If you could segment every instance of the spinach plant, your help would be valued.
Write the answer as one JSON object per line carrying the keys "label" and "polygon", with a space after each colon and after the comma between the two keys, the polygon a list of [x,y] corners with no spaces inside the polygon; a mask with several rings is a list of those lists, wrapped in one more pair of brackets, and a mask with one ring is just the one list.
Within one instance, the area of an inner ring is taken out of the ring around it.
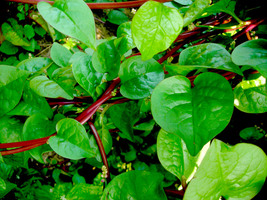
{"label": "spinach plant", "polygon": [[[81,0],[57,0],[53,2],[21,0],[22,3],[38,3],[35,20],[48,24],[47,30],[55,30],[67,36],[64,42],[71,39],[76,41],[75,47],[66,48],[63,41],[54,37],[49,57],[36,57],[25,60],[15,65],[0,65],[0,185],[0,198],[6,198],[13,193],[13,197],[29,199],[137,199],[189,199],[252,199],[260,192],[267,175],[267,158],[264,150],[254,144],[234,142],[226,138],[233,133],[227,131],[235,118],[235,113],[247,113],[261,115],[267,112],[267,45],[265,20],[260,14],[263,10],[260,5],[255,7],[254,13],[239,1],[227,0],[212,1],[208,0],[143,1],[103,3],[86,3]],[[92,9],[111,9],[140,6],[131,21],[114,9],[107,19],[117,25],[116,36],[97,40],[95,23]],[[247,126],[237,132],[243,140],[252,142],[260,140],[267,144],[263,123],[253,127]],[[7,42],[16,38],[16,45],[27,46],[29,41],[13,25],[13,34],[4,32],[12,25],[2,24],[2,30]],[[19,169],[29,171],[38,166],[44,166],[41,172],[30,172],[37,179],[24,181],[33,186],[31,191],[26,190],[26,185],[14,180],[14,176],[24,177]],[[62,161],[51,164],[46,158],[53,153],[61,157]]]}

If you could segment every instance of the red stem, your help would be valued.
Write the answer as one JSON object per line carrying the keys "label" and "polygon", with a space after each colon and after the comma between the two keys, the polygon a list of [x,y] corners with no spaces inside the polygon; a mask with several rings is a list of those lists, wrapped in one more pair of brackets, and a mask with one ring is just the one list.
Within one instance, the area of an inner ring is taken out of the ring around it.
{"label": "red stem", "polygon": [[[127,8],[138,7],[142,5],[143,4],[149,0],[139,0],[137,1],[119,2],[101,3],[86,3],[90,9],[110,9],[123,8]],[[7,0],[5,1],[14,2],[25,3],[32,4],[36,4],[45,0]],[[160,2],[162,3],[171,1],[173,0],[157,0],[155,1]],[[54,4],[54,1],[44,1],[51,4]]]}
{"label": "red stem", "polygon": [[15,149],[3,151],[0,151],[0,153],[2,156],[14,154],[23,152],[37,147],[42,145],[46,143],[46,141],[44,142],[42,142],[30,145]]}
{"label": "red stem", "polygon": [[90,120],[88,123],[96,140],[98,146],[102,159],[103,163],[106,167],[107,171],[107,177],[106,177],[108,181],[110,178],[110,174],[109,167],[106,154],[104,149],[103,144],[99,135],[92,121]]}
{"label": "red stem", "polygon": [[183,198],[184,194],[184,191],[183,190],[179,190],[178,192],[178,190],[164,189],[164,190],[166,194],[166,195],[171,196]]}

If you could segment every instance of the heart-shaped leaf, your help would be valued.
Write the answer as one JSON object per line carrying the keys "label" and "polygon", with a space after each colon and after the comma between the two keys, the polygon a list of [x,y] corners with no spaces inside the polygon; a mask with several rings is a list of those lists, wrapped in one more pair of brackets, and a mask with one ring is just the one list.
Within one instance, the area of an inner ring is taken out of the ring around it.
{"label": "heart-shaped leaf", "polygon": [[13,109],[19,102],[22,95],[23,90],[25,81],[29,74],[29,72],[22,70],[17,69],[17,68],[12,66],[0,65],[0,116],[2,116],[6,113]]}
{"label": "heart-shaped leaf", "polygon": [[38,71],[52,63],[52,60],[48,58],[44,57],[34,57],[36,58],[32,58],[24,60],[17,65],[17,68],[28,71],[33,73]]}
{"label": "heart-shaped leaf", "polygon": [[218,140],[214,140],[209,149],[194,177],[188,186],[185,193],[184,200],[219,199],[222,195],[225,199],[238,200],[251,200],[260,190],[265,181],[267,174],[267,158],[264,152],[257,146],[250,144],[241,143],[234,146],[230,146]]}
{"label": "heart-shaped leaf", "polygon": [[195,156],[207,142],[222,131],[226,127],[230,120],[233,112],[233,102],[234,100],[231,86],[225,78],[220,75],[209,72],[199,75],[194,82],[195,87],[191,90],[191,83],[186,77],[180,76],[173,76],[162,81],[154,90],[152,94],[151,103],[152,114],[155,120],[165,131],[179,135],[183,139],[186,144],[187,148],[191,155]]}
{"label": "heart-shaped leaf", "polygon": [[234,99],[235,97],[234,103],[235,107],[243,112],[250,113],[262,113],[267,112],[267,87],[266,80],[267,79],[262,76],[257,79],[253,80],[245,80],[241,82],[235,87],[234,92]]}
{"label": "heart-shaped leaf", "polygon": [[204,67],[220,69],[229,71],[237,73],[241,75],[242,75],[242,72],[237,65],[236,65],[232,62],[230,53],[225,49],[222,45],[214,43],[208,43],[199,45],[195,46],[192,46],[182,51],[179,57],[179,65],[197,65],[194,67],[199,68]]}
{"label": "heart-shaped leaf", "polygon": [[120,89],[121,94],[126,97],[132,99],[141,99],[146,97],[150,95],[157,84],[164,79],[164,72],[161,66],[156,60],[152,59],[146,61],[142,61],[141,56],[135,56],[125,60],[121,65],[119,73],[119,76],[121,80],[122,85]]}
{"label": "heart-shaped leaf", "polygon": [[79,40],[89,46],[90,48],[95,49],[96,43],[96,37],[94,19],[93,15],[90,9],[83,0],[56,0],[52,7],[48,2],[39,2],[37,6],[38,10],[42,16],[48,23],[60,32],[66,35],[70,36]]}
{"label": "heart-shaped leaf", "polygon": [[168,7],[158,2],[152,1],[148,1],[139,8],[132,21],[132,33],[133,39],[138,49],[140,50],[143,60],[147,60],[151,58],[156,54],[167,49],[173,42],[177,37],[181,31],[183,26],[183,19],[178,10],[173,8]]}
{"label": "heart-shaped leaf", "polygon": [[141,171],[128,171],[130,172],[123,173],[115,177],[108,185],[105,189],[103,194],[101,200],[127,200],[131,199],[142,200],[148,199],[159,200],[167,200],[165,193],[162,186],[163,182],[163,177],[160,173]]}
{"label": "heart-shaped leaf", "polygon": [[232,53],[232,59],[235,64],[240,65],[247,65],[251,66],[257,70],[266,78],[267,78],[267,40],[265,39],[259,39],[257,40],[251,40],[243,43],[236,47]]}
{"label": "heart-shaped leaf", "polygon": [[87,158],[95,156],[89,144],[89,138],[83,125],[74,119],[68,118],[59,121],[56,126],[57,134],[56,136],[53,136],[49,138],[49,144],[54,151],[60,155],[66,158],[72,159],[76,159]]}

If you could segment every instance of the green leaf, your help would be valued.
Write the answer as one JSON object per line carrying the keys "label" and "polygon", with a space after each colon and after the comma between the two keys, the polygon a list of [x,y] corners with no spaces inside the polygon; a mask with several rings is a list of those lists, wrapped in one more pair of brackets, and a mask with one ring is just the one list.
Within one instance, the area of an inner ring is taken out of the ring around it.
{"label": "green leaf", "polygon": [[76,81],[72,72],[72,68],[71,66],[69,67],[59,68],[55,70],[52,74],[52,77],[51,77],[60,87],[64,89],[64,91],[68,93],[68,95],[72,97],[73,99],[74,87],[76,85]]}
{"label": "green leaf", "polygon": [[56,126],[57,134],[56,136],[53,136],[49,138],[48,142],[52,149],[57,153],[63,157],[76,160],[77,159],[93,157],[96,155],[93,153],[89,144],[89,139],[85,129],[82,124],[75,120],[76,119],[67,118],[59,121]]}
{"label": "green leaf", "polygon": [[108,21],[114,24],[119,25],[125,22],[129,21],[129,19],[126,14],[125,15],[122,11],[116,10],[112,10],[108,13],[107,18],[108,16],[107,21]]}
{"label": "green leaf", "polygon": [[142,171],[128,171],[117,176],[111,181],[105,189],[101,200],[126,200],[130,199],[139,200],[151,199],[156,200],[167,200],[165,193],[162,186],[163,180],[163,176],[158,173]]}
{"label": "green leaf", "polygon": [[184,200],[219,199],[222,195],[225,199],[238,200],[251,200],[260,190],[265,181],[267,174],[267,158],[264,152],[257,146],[250,144],[241,143],[234,146],[230,146],[218,140],[214,140],[211,145],[211,146],[198,169],[194,177],[188,186],[185,193]]}
{"label": "green leaf", "polygon": [[6,185],[5,181],[1,178],[0,179],[0,193],[5,190],[6,190]]}
{"label": "green leaf", "polygon": [[190,6],[186,12],[184,16],[184,27],[188,26],[190,24],[201,16],[205,9],[209,6],[210,2],[210,0],[195,0]]}
{"label": "green leaf", "polygon": [[[23,139],[26,140],[31,140],[49,136],[56,132],[55,126],[56,124],[49,120],[45,115],[39,114],[35,114],[26,119],[23,129]],[[32,157],[41,163],[44,163],[42,156],[43,153],[48,151],[52,151],[52,150],[49,145],[45,144],[41,146],[28,151]]]}
{"label": "green leaf", "polygon": [[232,53],[232,59],[235,64],[240,65],[247,65],[251,66],[257,70],[266,78],[267,78],[267,40],[265,39],[259,39],[257,40],[251,40],[243,43],[236,47]]}
{"label": "green leaf", "polygon": [[30,116],[34,114],[39,113],[51,118],[53,114],[53,111],[49,105],[45,98],[38,95],[30,88],[28,80],[25,85],[24,92],[23,90],[22,100],[14,109],[7,113],[9,115],[15,115]]}
{"label": "green leaf", "polygon": [[7,181],[5,182],[6,186],[5,188],[7,189],[1,191],[0,189],[0,198],[2,198],[11,191],[15,188],[17,187],[17,185],[9,182]]}
{"label": "green leaf", "polygon": [[35,35],[35,33],[33,27],[30,25],[26,24],[24,27],[24,33],[25,35],[28,39],[32,39]]}
{"label": "green leaf", "polygon": [[100,73],[107,73],[108,75],[107,80],[111,80],[117,77],[120,66],[120,56],[118,51],[114,44],[114,40],[111,40],[104,42],[97,46],[97,51],[94,52],[92,58],[92,62],[94,69]]}
{"label": "green leaf", "polygon": [[247,140],[258,140],[264,137],[266,133],[263,129],[260,129],[260,127],[248,127],[246,128],[242,130],[241,130],[239,134],[242,139]]}
{"label": "green leaf", "polygon": [[158,135],[157,142],[157,152],[160,163],[162,164],[164,168],[179,178],[181,182],[185,177],[186,181],[189,177],[190,178],[197,166],[196,162],[197,162],[198,158],[197,156],[195,157],[191,156],[188,151],[185,144],[178,135],[171,133],[169,133],[161,129]]}
{"label": "green leaf", "polygon": [[116,45],[117,48],[121,54],[122,55],[128,51],[129,50],[134,48],[135,46],[135,45],[133,41],[131,30],[131,22],[125,22],[118,27],[117,32],[117,36],[120,40]]}
{"label": "green leaf", "polygon": [[4,40],[1,45],[0,47],[0,51],[8,55],[13,55],[17,53],[18,52],[18,48],[12,44],[12,43],[7,40]]}
{"label": "green leaf", "polygon": [[267,112],[267,87],[266,80],[267,79],[262,76],[257,79],[253,80],[245,80],[241,82],[235,87],[234,92],[234,99],[235,97],[234,103],[235,107],[243,112],[250,113],[262,113]]}
{"label": "green leaf", "polygon": [[49,80],[46,76],[40,76],[33,78],[30,82],[30,86],[33,91],[37,94],[43,97],[55,98],[62,97],[68,99],[73,99],[73,96],[71,96],[58,84],[54,81],[53,80]]}
{"label": "green leaf", "polygon": [[220,69],[237,73],[241,75],[242,75],[242,72],[237,65],[236,65],[232,62],[230,53],[225,49],[222,45],[214,43],[207,43],[205,44],[201,44],[196,46],[192,46],[182,51],[179,57],[179,65],[191,65],[197,68],[202,68],[200,67],[209,68],[213,68]]}
{"label": "green leaf", "polygon": [[52,60],[48,58],[44,57],[34,57],[36,58],[32,58],[24,60],[17,65],[17,69],[18,68],[22,70],[25,70],[33,73],[38,71],[52,63]]}
{"label": "green leaf", "polygon": [[3,35],[5,38],[7,40],[13,44],[13,45],[18,46],[30,46],[30,42],[17,32],[18,30],[13,27],[7,23],[3,23],[2,26],[2,31]]}
{"label": "green leaf", "polygon": [[69,61],[72,55],[72,54],[68,49],[56,42],[54,42],[51,49],[50,54],[51,57],[54,62],[58,65],[62,67],[66,67],[70,65]]}
{"label": "green leaf", "polygon": [[52,26],[59,31],[66,35],[70,36],[79,40],[94,50],[96,46],[96,37],[94,19],[93,15],[90,9],[83,0],[56,0],[52,7],[49,3],[43,2],[39,2],[37,6],[38,10],[44,19]]}
{"label": "green leaf", "polygon": [[184,141],[190,154],[194,156],[201,150],[203,146],[226,127],[230,120],[233,112],[233,95],[231,86],[225,78],[215,73],[208,72],[200,75],[195,79],[194,83],[195,87],[191,90],[191,83],[186,77],[180,76],[173,76],[162,81],[153,91],[151,99],[151,106],[152,114],[156,122],[166,131],[170,133],[176,134],[181,137]]}
{"label": "green leaf", "polygon": [[26,50],[31,52],[35,52],[35,50],[40,50],[40,46],[38,44],[36,40],[32,39],[30,41],[30,45],[28,46],[22,46],[22,48]]}
{"label": "green leaf", "polygon": [[21,133],[22,133],[23,124],[18,120],[14,118],[10,118],[6,116],[0,118],[0,143],[4,143],[17,142],[21,141],[22,137]]}
{"label": "green leaf", "polygon": [[183,5],[189,5],[193,3],[193,1],[191,0],[175,0],[173,1]]}
{"label": "green leaf", "polygon": [[132,22],[132,33],[133,39],[137,47],[141,53],[143,60],[147,60],[151,58],[156,54],[167,49],[174,41],[177,37],[181,31],[183,26],[183,21],[182,17],[177,9],[167,7],[162,4],[158,2],[152,1],[148,1],[139,8],[137,12],[134,16]]}
{"label": "green leaf", "polygon": [[146,61],[142,61],[141,56],[135,56],[125,60],[121,65],[119,73],[119,76],[121,80],[122,85],[121,86],[120,91],[123,96],[132,99],[141,99],[146,97],[150,95],[158,83],[164,79],[164,72],[161,66],[156,60],[152,59]]}
{"label": "green leaf", "polygon": [[93,68],[92,61],[90,56],[84,53],[80,52],[76,53],[73,55],[77,58],[72,58],[73,60],[72,65],[72,69],[75,79],[95,100],[97,97],[96,87],[100,85],[102,81],[104,74],[98,72]]}
{"label": "green leaf", "polygon": [[26,71],[22,70],[20,70],[12,66],[0,65],[0,116],[2,116],[6,113],[13,109],[19,102],[22,95],[23,90],[25,81],[27,77],[30,74]]}
{"label": "green leaf", "polygon": [[101,196],[103,192],[103,188],[100,186],[96,186],[84,183],[79,183],[81,184],[76,184],[67,194],[66,199],[69,200],[80,200],[84,199],[91,200],[100,200]]}
{"label": "green leaf", "polygon": [[139,108],[137,103],[130,101],[132,102],[121,103],[123,104],[116,104],[111,107],[110,106],[109,112],[111,119],[116,127],[121,131],[122,131],[122,134],[120,136],[123,138],[125,138],[133,142],[134,142],[133,127],[134,124],[138,121],[139,117]]}

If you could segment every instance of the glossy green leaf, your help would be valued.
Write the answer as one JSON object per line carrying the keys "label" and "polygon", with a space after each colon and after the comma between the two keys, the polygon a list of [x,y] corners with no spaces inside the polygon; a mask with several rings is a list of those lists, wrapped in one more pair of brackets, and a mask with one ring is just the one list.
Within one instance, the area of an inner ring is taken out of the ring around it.
{"label": "glossy green leaf", "polygon": [[161,129],[158,135],[157,140],[157,152],[160,163],[162,164],[164,168],[179,178],[180,181],[185,178],[185,180],[189,178],[196,168],[197,157],[194,157],[190,155],[187,149],[185,144],[177,134],[169,133]]}
{"label": "glossy green leaf", "polygon": [[73,60],[72,69],[75,79],[95,100],[97,97],[96,87],[100,85],[102,81],[104,74],[98,72],[93,68],[92,61],[90,56],[84,53],[80,52],[79,52],[74,55],[77,58],[72,58]]}
{"label": "glossy green leaf", "polygon": [[7,143],[14,142],[18,142],[22,140],[22,134],[21,136],[23,125],[19,120],[14,118],[10,118],[6,116],[0,118],[0,143]]}
{"label": "glossy green leaf", "polygon": [[76,119],[67,118],[59,121],[56,126],[57,134],[56,136],[53,136],[49,138],[48,142],[52,149],[57,153],[63,157],[71,159],[76,159],[87,158],[95,156],[95,154],[93,153],[89,144],[89,139],[85,129],[82,124],[75,120]]}
{"label": "glossy green leaf", "polygon": [[[55,127],[56,123],[54,123],[48,119],[45,115],[39,114],[35,114],[27,118],[23,127],[23,140],[31,140],[46,137],[51,135],[56,132],[56,128]],[[43,153],[48,151],[52,151],[52,150],[49,145],[45,144],[41,146],[28,151],[32,157],[41,163],[44,163],[42,156]]]}
{"label": "glossy green leaf", "polygon": [[73,99],[73,96],[71,96],[58,84],[54,81],[53,80],[49,80],[46,76],[40,76],[33,78],[30,82],[30,86],[33,91],[37,94],[43,97],[55,98],[62,97],[68,99]]}
{"label": "glossy green leaf", "polygon": [[163,177],[160,173],[141,171],[128,171],[117,176],[111,181],[105,189],[101,200],[127,200],[131,199],[136,200],[143,200],[147,199],[160,200],[167,200],[165,193],[162,186],[163,181]]}
{"label": "glossy green leaf", "polygon": [[1,45],[0,48],[0,52],[2,52],[8,55],[13,55],[17,53],[18,51],[18,47],[14,46],[12,43],[7,40],[4,40]]}
{"label": "glossy green leaf", "polygon": [[71,65],[70,67],[59,68],[55,70],[52,74],[52,80],[56,82],[60,87],[64,89],[68,94],[70,96],[73,98],[74,88],[75,84],[76,86],[76,81],[73,74]]}
{"label": "glossy green leaf", "polygon": [[80,183],[80,184],[75,185],[68,193],[66,197],[67,200],[80,200],[84,199],[91,200],[100,200],[101,196],[103,192],[103,188],[101,186],[97,186],[84,183]]}
{"label": "glossy green leaf", "polygon": [[205,9],[209,6],[210,2],[210,0],[196,0],[190,5],[189,9],[186,12],[184,16],[184,27],[188,26],[190,24],[201,16]]}
{"label": "glossy green leaf", "polygon": [[70,65],[69,61],[72,55],[72,54],[68,49],[56,42],[54,42],[51,49],[50,54],[51,57],[54,62],[58,65],[62,67],[66,67]]}
{"label": "glossy green leaf", "polygon": [[191,83],[186,77],[180,76],[174,76],[163,80],[154,90],[151,99],[151,106],[152,114],[156,122],[167,132],[179,135],[184,141],[190,154],[194,156],[200,151],[205,144],[218,134],[226,127],[230,120],[233,112],[233,102],[234,100],[231,86],[225,78],[215,73],[208,72],[200,75],[195,79],[194,83],[195,87],[191,90]]}
{"label": "glossy green leaf", "polygon": [[53,114],[53,111],[49,105],[45,98],[38,95],[30,88],[28,80],[25,84],[24,90],[23,92],[22,99],[20,102],[14,109],[7,113],[9,115],[15,115],[30,116],[34,114],[39,113],[51,118]]}
{"label": "glossy green leaf", "polygon": [[9,24],[5,22],[4,24],[3,22],[1,29],[2,27],[2,32],[4,37],[6,37],[4,38],[13,44],[13,45],[20,46],[30,46],[30,42],[25,38],[23,38],[23,35],[19,34],[18,30],[13,27]]}
{"label": "glossy green leaf", "polygon": [[141,53],[143,60],[147,60],[151,58],[156,54],[167,49],[174,41],[177,37],[181,31],[183,26],[183,21],[182,17],[177,9],[171,8],[164,5],[158,2],[152,1],[148,1],[140,7],[134,16],[132,23],[132,33],[133,39],[137,47]]}
{"label": "glossy green leaf", "polygon": [[267,78],[267,40],[265,39],[259,39],[257,40],[251,40],[243,43],[236,47],[232,53],[232,59],[235,64],[240,65],[247,65],[251,66],[257,70],[266,78]]}
{"label": "glossy green leaf", "polygon": [[239,134],[242,139],[247,140],[258,140],[264,137],[266,133],[264,130],[259,127],[255,127],[255,126],[253,127],[248,127],[242,130],[241,130]]}
{"label": "glossy green leaf", "polygon": [[235,87],[234,92],[234,99],[235,97],[234,103],[236,108],[244,112],[249,113],[262,113],[267,112],[267,87],[266,80],[267,79],[262,76],[257,79],[251,80],[245,80],[241,82]]}
{"label": "glossy green leaf", "polygon": [[193,65],[191,66],[197,65],[194,67],[199,68],[204,67],[220,69],[237,73],[241,75],[242,75],[242,73],[238,66],[236,65],[232,62],[230,53],[225,49],[222,45],[214,43],[205,43],[207,44],[203,44],[195,46],[189,47],[182,51],[179,57],[179,65]]}
{"label": "glossy green leaf", "polygon": [[218,140],[214,140],[211,145],[211,146],[198,169],[194,177],[188,186],[185,193],[184,200],[220,199],[220,195],[226,199],[237,200],[251,200],[260,190],[265,181],[267,174],[267,158],[264,152],[257,146],[250,144],[241,143],[234,146],[230,146]]}
{"label": "glossy green leaf", "polygon": [[137,103],[130,101],[132,102],[125,102],[127,103],[113,105],[109,110],[110,115],[111,119],[116,127],[121,131],[122,131],[122,134],[120,136],[123,138],[125,138],[131,141],[134,141],[133,126],[137,121],[139,118],[139,108]]}
{"label": "glossy green leaf", "polygon": [[119,25],[125,22],[129,21],[129,19],[126,14],[121,11],[117,10],[112,10],[108,13],[107,18],[108,16],[107,21],[108,21],[114,24]]}
{"label": "glossy green leaf", "polygon": [[23,90],[25,81],[27,77],[30,74],[26,71],[22,70],[20,70],[12,66],[2,65],[0,65],[0,116],[2,116],[6,113],[13,109],[19,102],[22,95]]}
{"label": "glossy green leaf", "polygon": [[97,72],[103,73],[107,73],[108,74],[107,79],[110,80],[111,80],[117,77],[120,66],[120,55],[117,49],[114,44],[114,40],[110,40],[105,42],[104,42],[97,46],[97,51],[94,52],[92,58],[92,62],[93,66]]}
{"label": "glossy green leaf", "polygon": [[33,73],[38,71],[45,67],[46,67],[52,63],[52,60],[48,58],[44,57],[34,57],[36,58],[32,58],[24,60],[17,65],[17,68],[28,71]]}
{"label": "glossy green leaf", "polygon": [[119,76],[121,80],[122,85],[121,86],[120,91],[123,96],[128,98],[131,99],[141,99],[146,97],[150,95],[158,83],[164,79],[164,72],[161,65],[160,65],[156,60],[152,59],[146,61],[142,61],[141,56],[135,56],[125,60],[121,65],[119,73]]}
{"label": "glossy green leaf", "polygon": [[96,37],[94,19],[93,15],[90,9],[83,0],[56,0],[52,7],[49,3],[43,2],[39,2],[37,6],[38,10],[44,19],[53,27],[64,34],[70,36],[79,40],[84,43],[91,48],[95,50],[96,42]]}

